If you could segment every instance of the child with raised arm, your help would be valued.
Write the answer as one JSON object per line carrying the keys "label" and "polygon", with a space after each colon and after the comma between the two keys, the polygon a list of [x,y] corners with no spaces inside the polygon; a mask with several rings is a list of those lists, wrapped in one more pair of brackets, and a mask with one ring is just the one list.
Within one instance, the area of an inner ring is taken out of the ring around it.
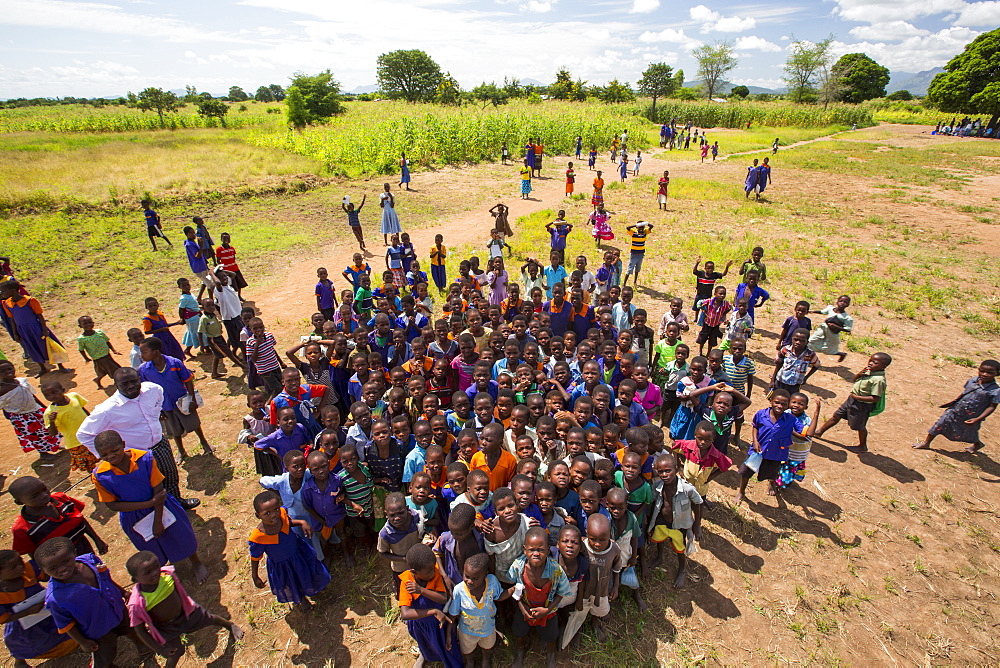
{"label": "child with raised arm", "polygon": [[109,668],[114,665],[118,647],[118,638],[123,635],[133,636],[129,623],[124,600],[125,590],[112,579],[108,567],[94,554],[77,555],[72,541],[62,536],[48,541],[36,550],[34,560],[50,578],[45,597],[45,608],[50,612],[56,628],[76,642],[85,653],[91,654],[91,665],[97,668]]}
{"label": "child with raised arm", "polygon": [[94,320],[88,315],[79,316],[78,325],[83,331],[77,338],[79,351],[85,362],[92,362],[96,376],[94,380],[98,387],[102,389],[101,379],[105,377],[112,378],[114,373],[121,366],[111,357],[111,353],[118,354],[110,340],[104,332],[94,328]]}
{"label": "child with raised arm", "polygon": [[364,194],[361,202],[356,208],[353,202],[350,202],[349,197],[345,197],[341,204],[342,208],[347,216],[349,226],[358,242],[361,250],[365,252],[366,248],[363,232],[360,221],[360,213],[366,201],[367,194]]}
{"label": "child with raised arm", "polygon": [[817,427],[822,403],[820,399],[816,397],[816,407],[814,415],[810,418],[807,412],[809,400],[805,394],[797,392],[791,395],[789,412],[798,420],[792,436],[792,444],[789,449],[787,461],[783,463],[776,484],[781,488],[785,488],[793,482],[801,482],[804,478],[807,459],[811,450],[812,440]]}
{"label": "child with raised arm", "polygon": [[[251,574],[254,587],[261,589],[268,585],[279,602],[292,604],[303,609],[311,608],[312,604],[308,597],[313,596],[324,590],[331,580],[329,572],[307,540],[291,529],[298,526],[306,537],[311,537],[312,529],[309,522],[290,518],[286,510],[282,506],[280,497],[275,491],[267,490],[256,495],[253,500],[254,512],[260,523],[250,534],[248,542],[252,569]],[[259,564],[266,555],[267,584],[260,577]]]}
{"label": "child with raised arm", "polygon": [[[236,250],[231,244],[231,238],[230,234],[225,232],[220,235],[221,244],[215,250],[215,256],[224,271],[232,275],[232,286],[237,295],[238,299],[242,300],[242,290],[248,286],[245,278],[242,273],[236,260]],[[216,275],[218,275],[218,269],[216,269]]]}
{"label": "child with raised arm", "polygon": [[980,424],[995,411],[1000,399],[1000,391],[996,379],[1000,372],[1000,363],[995,360],[985,360],[979,365],[977,377],[967,381],[961,394],[955,399],[939,407],[947,409],[929,431],[924,441],[913,444],[914,449],[929,449],[931,443],[936,436],[943,435],[950,441],[971,444],[964,450],[969,453],[974,453],[985,447],[979,435]]}
{"label": "child with raised arm", "polygon": [[868,418],[884,411],[887,387],[884,369],[892,363],[891,355],[883,352],[877,352],[870,357],[865,368],[855,374],[853,387],[848,398],[818,430],[814,436],[818,438],[843,419],[847,420],[850,429],[857,432],[859,441],[856,451],[860,453],[868,452],[867,441],[868,432],[867,427]]}
{"label": "child with raised arm", "polygon": [[160,216],[156,211],[152,209],[152,203],[148,200],[142,200],[141,203],[143,210],[147,231],[147,235],[154,251],[157,251],[155,239],[157,237],[162,238],[172,248],[172,244],[163,232]]}
{"label": "child with raised arm", "polygon": [[118,513],[122,529],[137,550],[148,550],[156,555],[161,564],[176,563],[188,559],[193,567],[198,584],[204,584],[209,572],[197,555],[198,542],[187,514],[177,499],[165,491],[161,473],[150,451],[125,448],[125,443],[117,432],[109,430],[97,435],[94,444],[101,461],[91,474],[98,500],[107,505],[108,509]]}
{"label": "child with raised arm", "polygon": [[419,543],[411,546],[406,555],[408,569],[401,574],[398,601],[401,619],[405,622],[408,631],[417,644],[420,656],[416,664],[422,666],[427,662],[441,661],[446,668],[459,668],[463,663],[460,647],[452,641],[451,623],[444,611],[449,598],[432,549],[426,545]]}
{"label": "child with raised arm", "polygon": [[126,568],[135,584],[127,601],[127,607],[130,624],[142,642],[159,655],[167,658],[166,668],[174,668],[184,655],[182,637],[202,629],[214,626],[227,628],[233,641],[238,642],[243,636],[243,630],[231,621],[223,619],[209,612],[190,597],[177,577],[173,566],[161,566],[155,554],[148,551],[140,551],[127,561]]}

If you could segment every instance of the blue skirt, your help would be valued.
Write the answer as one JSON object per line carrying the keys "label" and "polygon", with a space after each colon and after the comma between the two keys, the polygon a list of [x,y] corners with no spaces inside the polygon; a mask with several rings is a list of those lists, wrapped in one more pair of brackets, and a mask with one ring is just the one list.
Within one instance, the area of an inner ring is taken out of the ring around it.
{"label": "blue skirt", "polygon": [[531,181],[521,179],[521,194],[530,194],[532,191]]}
{"label": "blue skirt", "polygon": [[270,587],[279,602],[297,604],[307,596],[313,596],[324,590],[332,579],[326,567],[318,558],[311,544],[293,531],[289,534],[296,542],[294,553],[289,558],[279,561],[268,555],[266,567]]}
{"label": "blue skirt", "polygon": [[196,315],[184,321],[186,328],[182,338],[182,345],[186,347],[196,346],[201,347],[205,345],[198,331],[198,327],[200,322],[200,315]]}
{"label": "blue skirt", "polygon": [[167,563],[176,563],[185,559],[196,553],[198,545],[191,523],[185,511],[173,495],[168,494],[164,507],[165,512],[169,511],[177,520],[160,535],[149,541],[144,540],[140,534],[132,528],[138,521],[154,511],[150,508],[120,513],[120,522],[123,530],[138,551],[147,550],[155,553],[161,566]]}
{"label": "blue skirt", "polygon": [[402,168],[401,173],[400,183],[408,183],[411,181],[410,172],[407,166],[404,165]]}
{"label": "blue skirt", "polygon": [[[405,621],[408,631],[417,643],[420,653],[426,662],[443,662],[446,668],[461,668],[464,664],[458,641],[455,637],[450,651],[446,649],[446,638],[444,629],[440,627],[437,618],[431,616],[420,619]],[[442,609],[440,605],[436,604],[425,597],[421,596],[416,599],[411,607],[415,609],[427,609],[431,608]]]}
{"label": "blue skirt", "polygon": [[669,429],[671,437],[675,440],[692,440],[694,437],[694,433],[696,425],[700,420],[699,416],[689,408],[682,404],[678,408],[673,417],[670,424]]}

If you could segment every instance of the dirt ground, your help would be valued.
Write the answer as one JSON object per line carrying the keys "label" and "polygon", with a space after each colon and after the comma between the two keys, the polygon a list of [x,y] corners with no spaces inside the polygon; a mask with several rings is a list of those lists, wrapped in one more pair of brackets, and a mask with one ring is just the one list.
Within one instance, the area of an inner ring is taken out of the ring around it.
{"label": "dirt ground", "polygon": [[[974,337],[954,318],[910,320],[890,315],[873,302],[853,309],[858,334],[886,333],[893,342],[887,411],[871,422],[870,453],[860,456],[843,448],[856,440],[843,424],[815,443],[804,483],[774,502],[762,484],[750,485],[749,503],[738,508],[721,502],[705,518],[705,536],[691,563],[688,587],[673,589],[673,563],[654,572],[644,585],[651,612],[643,616],[628,599],[615,604],[610,625],[615,642],[603,646],[587,633],[576,651],[562,654],[559,665],[761,665],[766,664],[997,665],[1000,574],[1000,465],[996,454],[1000,423],[995,416],[982,427],[986,450],[972,456],[940,438],[929,452],[910,449],[940,414],[936,406],[953,398],[974,371],[944,359],[943,354],[978,360],[999,355],[997,341]],[[193,636],[182,666],[347,665],[409,666],[416,649],[394,612],[388,569],[376,561],[338,572],[313,613],[293,612],[251,584],[245,538],[256,523],[249,501],[258,489],[250,453],[234,441],[246,410],[242,377],[211,381],[209,357],[190,363],[207,404],[201,417],[216,454],[190,457],[182,466],[182,486],[204,502],[192,515],[211,578],[204,587],[188,587],[201,603],[236,620],[249,631],[243,642],[233,647],[222,632],[203,631]],[[251,275],[246,294],[283,347],[308,328],[316,266],[343,267],[356,247],[338,209],[344,189],[377,191],[379,183],[331,185],[309,194],[277,199],[269,205],[277,234],[282,225],[311,225],[328,244],[272,262],[270,271]],[[542,210],[583,211],[588,203],[563,201],[563,181],[555,169],[551,159],[529,202],[518,199],[515,169],[491,165],[416,173],[413,193],[398,194],[423,210],[446,211],[409,231],[422,258],[438,232],[450,247],[484,247],[492,221],[486,211],[500,196],[511,208],[510,220]],[[778,153],[769,199],[802,202],[804,219],[836,229],[845,210],[858,219],[873,215],[918,228],[945,246],[952,235],[971,238],[963,248],[971,264],[995,261],[1000,226],[977,222],[972,216],[923,201],[897,202],[885,198],[881,183],[855,181],[847,191],[834,173],[783,169]],[[54,488],[87,499],[91,519],[112,547],[108,560],[118,581],[127,585],[123,561],[133,552],[111,512],[96,503],[89,482],[63,459],[54,466],[40,465],[18,450],[8,427],[0,427],[7,468],[22,476],[33,470]],[[753,411],[764,405],[761,381],[770,377],[775,337],[803,282],[815,283],[809,269],[769,256],[767,265],[787,277],[765,285],[773,299],[758,319],[759,335],[750,346],[759,371]],[[669,169],[673,178],[741,184],[748,155],[701,165],[691,161],[644,159],[644,175]],[[841,366],[829,357],[806,391],[824,402],[824,420],[850,391],[849,377],[863,366],[867,356],[852,352]],[[689,294],[691,258],[683,257],[684,272],[653,278],[636,297],[655,325],[666,308],[664,294]],[[614,219],[621,238],[624,220],[638,217],[680,225],[697,218],[703,202],[671,199],[669,215],[658,213],[652,193]],[[925,127],[886,126],[837,136],[838,141],[877,139],[888,146],[917,147],[958,140],[930,137]],[[929,200],[993,207],[998,177],[986,176],[958,190],[915,188]],[[136,319],[118,308],[100,305],[108,314],[100,325],[127,351],[123,333]],[[91,381],[90,369],[75,359],[76,373],[61,378],[96,405],[104,398]],[[42,302],[48,313],[76,314],[99,306],[55,298]],[[739,478],[730,472],[719,479],[711,496],[718,501],[731,499]],[[247,202],[222,201],[207,215],[239,217]],[[6,532],[16,509],[8,495],[0,503],[0,531]],[[850,229],[853,238],[879,243],[880,230],[872,226]],[[589,192],[585,163],[578,167],[577,191]],[[85,665],[80,654],[46,666]],[[382,250],[371,224],[367,231],[370,250]],[[379,255],[367,259],[378,272],[384,263]],[[178,572],[190,582],[191,570],[182,564]],[[196,439],[187,438],[188,452],[197,452]],[[809,279],[787,279],[798,271]],[[374,204],[365,220],[375,221]]]}

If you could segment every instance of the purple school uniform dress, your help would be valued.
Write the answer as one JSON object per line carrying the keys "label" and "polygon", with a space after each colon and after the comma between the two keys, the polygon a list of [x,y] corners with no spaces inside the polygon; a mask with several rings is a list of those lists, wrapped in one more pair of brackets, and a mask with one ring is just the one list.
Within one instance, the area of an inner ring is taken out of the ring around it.
{"label": "purple school uniform dress", "polygon": [[[7,622],[4,626],[4,642],[13,659],[30,660],[53,651],[53,656],[61,656],[60,651],[71,652],[76,649],[76,643],[66,635],[59,633],[53,618],[49,617],[27,628],[22,627],[19,621]],[[36,595],[45,589],[38,581],[41,571],[31,563],[26,563],[23,578],[24,586],[20,590],[8,592],[0,592],[0,621],[6,620],[16,605]],[[67,643],[69,647],[61,648],[59,646]]]}
{"label": "purple school uniform dress", "polygon": [[268,583],[272,592],[279,602],[297,604],[307,596],[312,596],[322,591],[329,584],[331,577],[325,566],[318,558],[312,546],[306,540],[290,529],[290,522],[286,510],[281,508],[282,527],[276,535],[270,535],[255,527],[248,539],[251,560],[258,561],[267,556],[266,570]]}
{"label": "purple school uniform dress", "polygon": [[[133,528],[140,520],[154,512],[153,508],[119,512],[119,518],[122,529],[138,551],[147,550],[155,553],[161,566],[169,562],[176,563],[189,557],[197,551],[197,540],[187,514],[175,497],[168,493],[163,510],[165,519],[168,513],[174,517],[174,523],[166,527],[163,533],[147,541],[142,535]],[[129,449],[125,451],[129,458],[129,472],[123,473],[104,460],[99,463],[91,475],[100,501],[106,503],[118,501],[125,502],[144,502],[152,499],[154,486],[162,484],[164,478],[156,465],[151,452],[142,450]]]}
{"label": "purple school uniform dress", "polygon": [[5,300],[2,306],[4,325],[10,332],[10,322],[15,325],[25,354],[33,361],[37,363],[48,363],[48,354],[44,337],[48,337],[57,343],[61,343],[48,327],[43,328],[39,322],[36,312],[32,307],[33,300],[37,305],[37,300],[29,296],[19,296],[18,301]]}
{"label": "purple school uniform dress", "polygon": [[[167,331],[162,332],[156,332],[151,335],[162,342],[162,355],[173,357],[180,359],[184,358],[183,350],[171,332]],[[148,314],[143,316],[142,320],[150,325],[149,330],[153,330],[167,327],[167,320],[159,311],[155,317]]]}
{"label": "purple school uniform dress", "polygon": [[53,580],[49,584],[45,599],[46,608],[51,612],[53,621],[58,629],[63,632],[75,625],[86,638],[96,641],[116,628],[125,619],[126,609],[121,592],[112,580],[108,568],[95,554],[85,554],[77,557],[76,561],[84,564],[92,570],[97,580],[97,588],[81,583],[65,583]]}

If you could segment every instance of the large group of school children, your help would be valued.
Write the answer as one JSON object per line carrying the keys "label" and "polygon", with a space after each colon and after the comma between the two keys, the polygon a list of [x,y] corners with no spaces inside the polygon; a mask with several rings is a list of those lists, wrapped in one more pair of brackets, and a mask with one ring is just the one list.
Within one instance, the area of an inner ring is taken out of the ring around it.
{"label": "large group of school children", "polygon": [[[424,661],[488,665],[500,628],[519,666],[534,636],[551,666],[588,620],[600,642],[607,638],[604,622],[623,592],[644,612],[643,584],[651,568],[665,566],[682,588],[721,474],[735,468],[738,505],[754,475],[776,496],[803,479],[812,440],[843,420],[858,434],[858,451],[867,450],[867,421],[885,408],[887,353],[876,353],[859,369],[847,400],[820,425],[821,402],[802,391],[826,354],[842,363],[841,335],[853,329],[848,295],[818,311],[799,300],[779,328],[771,373],[759,373],[747,345],[758,340],[756,313],[770,298],[763,247],[740,263],[734,293],[724,285],[734,262],[694,261],[691,310],[676,296],[656,319],[633,302],[652,224],[640,221],[626,227],[627,266],[616,249],[601,246],[615,236],[598,190],[588,223],[603,257],[595,273],[584,255],[566,258],[567,239],[574,229],[562,213],[546,227],[551,239],[548,265],[526,257],[516,277],[508,273],[510,227],[506,205],[494,205],[486,268],[473,256],[447,276],[448,249],[438,234],[427,256],[430,278],[394,213],[384,225],[386,271],[376,274],[360,252],[343,270],[344,288],[338,292],[327,268],[318,268],[311,328],[279,353],[277,341],[255,309],[240,304],[244,279],[228,234],[216,248],[202,219],[184,230],[189,267],[202,284],[198,299],[182,277],[177,321],[165,317],[156,298],[146,298],[142,326],[127,332],[133,346],[129,368],[119,369],[113,344],[88,315],[79,317],[78,351],[94,367],[96,384],[110,376],[121,396],[129,382],[161,384],[180,410],[164,405],[163,429],[184,456],[182,436],[194,432],[209,451],[198,417],[198,396],[185,362],[198,348],[213,355],[212,378],[221,378],[224,360],[246,370],[248,411],[237,439],[252,450],[262,490],[251,502],[259,523],[248,536],[252,583],[305,610],[331,582],[331,571],[375,552],[386,560],[402,618]],[[125,563],[133,588],[122,588],[98,556],[109,548],[83,515],[84,503],[26,475],[11,482],[9,494],[20,507],[10,550],[0,550],[0,609],[8,648],[19,666],[83,648],[98,666],[112,665],[122,634],[175,665],[183,655],[182,637],[206,626],[225,627],[239,641],[243,629],[203,608],[186,593],[171,564],[189,559],[200,584],[207,575],[187,511],[198,503],[165,490],[165,473],[151,451],[128,448],[117,431],[102,431],[82,446],[75,434],[88,419],[85,398],[64,388],[47,366],[56,362],[42,308],[4,264],[4,324],[42,371],[45,406],[10,361],[0,361],[0,402],[24,449],[51,458],[69,448],[75,469],[90,471],[98,500],[115,513],[138,552]],[[940,435],[981,448],[979,425],[998,405],[997,362],[986,360],[918,448]],[[749,441],[740,439],[757,380],[767,405],[750,414]],[[164,237],[156,212],[145,205],[150,241]],[[350,227],[358,227],[358,211],[344,199]],[[656,196],[665,205],[667,174]],[[169,330],[184,326],[180,343]]]}

